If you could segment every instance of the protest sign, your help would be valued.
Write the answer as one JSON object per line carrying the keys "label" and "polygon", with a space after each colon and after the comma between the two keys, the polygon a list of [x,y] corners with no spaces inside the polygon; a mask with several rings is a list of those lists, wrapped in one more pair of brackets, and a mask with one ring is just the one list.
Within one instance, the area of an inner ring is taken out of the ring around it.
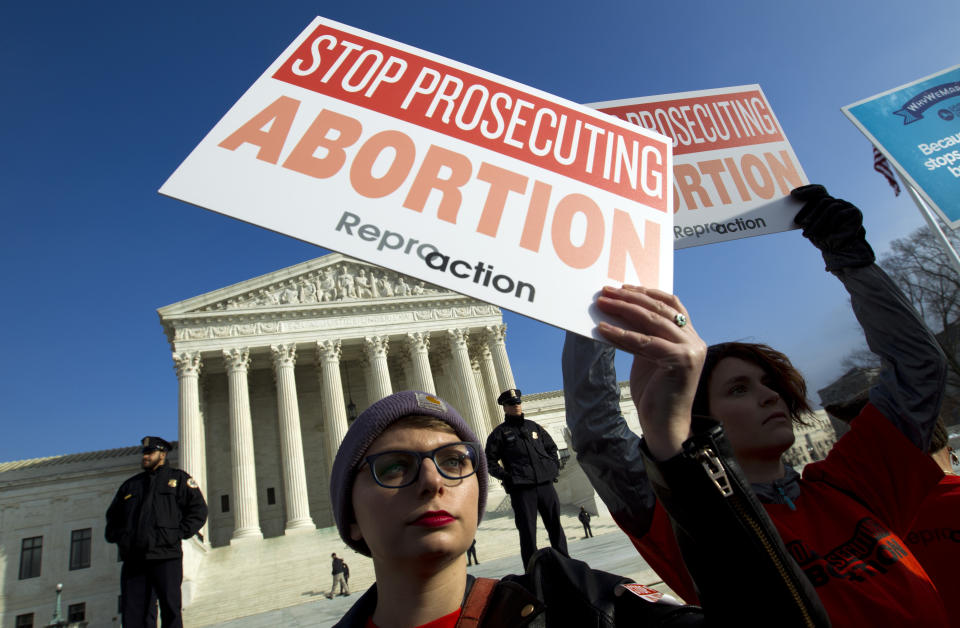
{"label": "protest sign", "polygon": [[356,257],[588,336],[601,315],[591,304],[602,284],[635,283],[672,290],[671,152],[669,139],[535,89],[423,51],[318,17],[311,23],[226,114],[163,185],[160,193]]}
{"label": "protest sign", "polygon": [[960,224],[960,64],[932,75],[843,107],[843,112],[894,165],[909,184],[914,187],[939,214],[943,221],[955,228]]}
{"label": "protest sign", "polygon": [[589,106],[621,119],[671,137],[674,154],[674,211],[673,242],[676,249],[794,229],[793,219],[800,206],[788,196],[791,189],[809,183],[759,84],[593,103]]}

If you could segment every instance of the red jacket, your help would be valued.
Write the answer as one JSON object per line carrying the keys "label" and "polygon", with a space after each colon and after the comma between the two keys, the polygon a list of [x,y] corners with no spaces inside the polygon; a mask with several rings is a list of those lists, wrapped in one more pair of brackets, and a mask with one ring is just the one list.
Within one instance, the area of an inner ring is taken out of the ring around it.
{"label": "red jacket", "polygon": [[[814,585],[835,626],[950,626],[935,586],[903,539],[909,534],[911,523],[926,495],[943,477],[937,465],[898,431],[869,403],[824,461],[806,466],[801,483],[801,493],[793,510],[786,504],[764,504],[788,549]],[[665,511],[658,505],[650,530],[641,538],[630,537],[641,554],[669,587],[693,604],[698,598],[685,568]]]}
{"label": "red jacket", "polygon": [[960,477],[953,475],[945,475],[937,486],[925,499],[906,539],[908,547],[916,556],[936,586],[954,627],[960,627],[960,552]]}

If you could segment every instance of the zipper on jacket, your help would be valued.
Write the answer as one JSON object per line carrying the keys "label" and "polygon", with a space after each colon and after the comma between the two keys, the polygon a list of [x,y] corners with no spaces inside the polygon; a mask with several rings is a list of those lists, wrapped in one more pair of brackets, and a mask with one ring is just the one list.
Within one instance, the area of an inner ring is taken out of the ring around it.
{"label": "zipper on jacket", "polygon": [[741,519],[745,521],[759,540],[764,550],[775,566],[782,580],[786,585],[802,615],[806,625],[814,628],[815,624],[793,580],[788,576],[788,572],[779,554],[774,551],[773,546],[764,529],[754,518],[741,502],[741,498],[734,495],[733,487],[719,458],[711,448],[704,446],[694,452],[695,459],[699,462],[724,498],[733,497],[729,502],[739,515]]}
{"label": "zipper on jacket", "polygon": [[701,465],[709,477],[720,492],[722,496],[729,497],[733,495],[733,490],[726,472],[719,459],[715,453],[710,449],[703,447],[695,452],[695,458]]}

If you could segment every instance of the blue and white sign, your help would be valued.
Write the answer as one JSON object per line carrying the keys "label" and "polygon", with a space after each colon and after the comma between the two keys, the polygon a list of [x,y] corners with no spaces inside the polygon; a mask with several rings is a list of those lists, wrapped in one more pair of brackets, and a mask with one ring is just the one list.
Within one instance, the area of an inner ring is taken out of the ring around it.
{"label": "blue and white sign", "polygon": [[955,228],[960,227],[960,64],[937,73],[844,107],[843,111],[938,213],[945,222]]}

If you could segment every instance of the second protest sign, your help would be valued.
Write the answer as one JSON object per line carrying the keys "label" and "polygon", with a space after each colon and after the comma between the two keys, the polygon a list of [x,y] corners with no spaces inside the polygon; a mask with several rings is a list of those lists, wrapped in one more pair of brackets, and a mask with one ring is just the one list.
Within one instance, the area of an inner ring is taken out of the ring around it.
{"label": "second protest sign", "polygon": [[800,206],[788,197],[791,189],[809,183],[759,84],[594,103],[589,106],[645,128],[656,130],[672,138],[675,176],[673,242],[677,249],[794,229],[793,218]]}

